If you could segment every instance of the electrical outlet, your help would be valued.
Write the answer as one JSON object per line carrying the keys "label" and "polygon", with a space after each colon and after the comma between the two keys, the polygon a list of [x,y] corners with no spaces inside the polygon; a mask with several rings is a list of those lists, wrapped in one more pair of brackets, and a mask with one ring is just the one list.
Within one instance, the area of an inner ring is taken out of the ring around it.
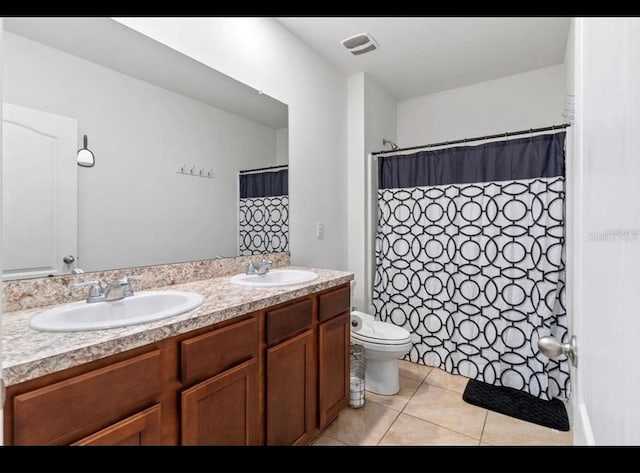
{"label": "electrical outlet", "polygon": [[316,227],[316,235],[317,239],[324,239],[325,230],[324,223],[325,222],[317,222]]}

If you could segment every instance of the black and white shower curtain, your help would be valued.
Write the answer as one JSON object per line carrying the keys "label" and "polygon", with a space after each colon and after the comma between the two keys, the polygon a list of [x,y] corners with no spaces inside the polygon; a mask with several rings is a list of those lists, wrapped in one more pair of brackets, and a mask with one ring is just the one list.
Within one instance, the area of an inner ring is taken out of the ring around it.
{"label": "black and white shower curtain", "polygon": [[239,231],[239,255],[243,256],[275,252],[285,252],[289,251],[288,238],[288,168],[278,170],[268,170],[240,174]]}
{"label": "black and white shower curtain", "polygon": [[376,239],[376,270],[373,291],[373,302],[376,318],[403,327],[412,333],[413,346],[406,358],[411,361],[437,367],[491,384],[513,387],[544,399],[568,396],[569,366],[566,360],[549,360],[538,351],[537,342],[541,336],[552,335],[564,342],[568,341],[564,294],[565,269],[564,256],[564,207],[565,189],[564,148],[565,132],[504,141],[378,158],[378,190],[379,218]]}

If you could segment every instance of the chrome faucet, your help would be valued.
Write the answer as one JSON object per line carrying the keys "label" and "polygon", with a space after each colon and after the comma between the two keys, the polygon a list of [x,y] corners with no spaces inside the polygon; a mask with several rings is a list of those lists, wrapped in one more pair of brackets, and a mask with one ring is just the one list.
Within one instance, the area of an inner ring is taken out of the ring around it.
{"label": "chrome faucet", "polygon": [[103,293],[103,300],[106,302],[121,300],[125,297],[125,292],[124,288],[126,283],[125,278],[110,282]]}
{"label": "chrome faucet", "polygon": [[98,280],[79,283],[73,285],[72,288],[77,290],[78,289],[86,287],[90,287],[89,291],[89,295],[87,299],[87,303],[108,302],[120,300],[134,295],[134,293],[130,283],[131,280],[139,280],[143,279],[143,276],[124,276],[124,277],[116,280],[110,283],[104,291],[101,284]]}
{"label": "chrome faucet", "polygon": [[258,266],[259,267],[254,266],[253,262],[254,261],[250,260],[244,263],[247,267],[246,274],[249,275],[262,275],[266,274],[269,270],[269,266],[273,264],[272,260],[262,259]]}

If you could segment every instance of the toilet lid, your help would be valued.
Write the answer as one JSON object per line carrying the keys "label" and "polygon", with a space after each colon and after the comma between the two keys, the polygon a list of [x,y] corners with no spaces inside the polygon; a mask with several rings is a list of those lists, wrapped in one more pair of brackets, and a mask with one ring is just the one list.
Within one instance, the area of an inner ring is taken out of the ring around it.
{"label": "toilet lid", "polygon": [[387,343],[392,343],[405,342],[410,339],[410,333],[403,328],[392,324],[379,321],[365,321],[360,330],[356,332],[352,332],[352,337],[358,339],[369,341],[382,344]]}

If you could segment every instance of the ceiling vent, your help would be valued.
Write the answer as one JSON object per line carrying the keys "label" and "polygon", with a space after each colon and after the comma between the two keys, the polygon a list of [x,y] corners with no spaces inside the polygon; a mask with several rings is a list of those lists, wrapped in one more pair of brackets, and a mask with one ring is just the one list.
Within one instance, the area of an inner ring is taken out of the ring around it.
{"label": "ceiling vent", "polygon": [[366,33],[361,33],[347,38],[342,41],[343,46],[349,50],[352,54],[357,55],[363,54],[368,52],[373,51],[379,47],[376,42],[370,34]]}

